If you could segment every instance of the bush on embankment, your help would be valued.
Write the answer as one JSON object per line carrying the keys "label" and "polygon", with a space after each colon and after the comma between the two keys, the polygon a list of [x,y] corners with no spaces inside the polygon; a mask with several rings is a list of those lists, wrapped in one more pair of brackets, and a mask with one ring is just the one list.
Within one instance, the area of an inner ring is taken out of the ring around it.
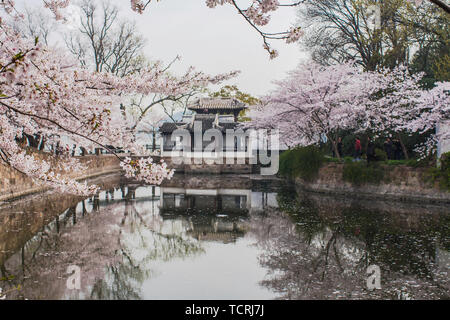
{"label": "bush on embankment", "polygon": [[297,147],[293,149],[285,151],[281,154],[280,159],[279,173],[283,176],[291,178],[300,177],[306,181],[310,181],[314,180],[317,176],[320,168],[324,162],[325,159],[324,156],[317,146],[311,145],[312,146],[301,147]]}
{"label": "bush on embankment", "polygon": [[357,162],[350,162],[346,161],[344,164],[343,173],[343,180],[351,183],[355,185],[369,184],[378,184],[384,180],[385,170],[381,166],[373,164],[368,166],[365,162],[361,161]]}
{"label": "bush on embankment", "polygon": [[342,165],[342,180],[357,186],[368,184],[390,183],[392,178],[390,173],[393,169],[392,166],[410,167],[412,169],[422,167],[420,170],[426,170],[424,175],[420,175],[424,183],[430,183],[435,184],[437,181],[441,190],[450,191],[450,152],[443,154],[440,159],[441,166],[438,168],[430,168],[430,163],[413,159],[407,160],[388,160],[372,162],[368,166],[366,161],[355,161],[352,157],[347,157],[340,159],[325,157],[318,147],[314,146],[309,146],[305,147],[297,147],[281,154],[279,171],[280,175],[291,179],[300,178],[308,182],[314,181],[319,176],[319,171],[323,164],[330,163],[338,163]]}
{"label": "bush on embankment", "polygon": [[439,183],[440,188],[445,190],[450,191],[450,152],[447,152],[442,154],[439,161],[440,163],[440,167],[436,168],[430,168],[429,172],[428,179],[432,182],[438,181]]}

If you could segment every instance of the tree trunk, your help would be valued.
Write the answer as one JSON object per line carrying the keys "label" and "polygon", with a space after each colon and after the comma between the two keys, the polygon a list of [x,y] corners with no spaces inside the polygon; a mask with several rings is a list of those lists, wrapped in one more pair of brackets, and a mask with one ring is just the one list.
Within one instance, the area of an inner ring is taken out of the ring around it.
{"label": "tree trunk", "polygon": [[402,149],[404,155],[406,160],[409,160],[408,152],[403,142],[403,140],[400,133],[397,133],[397,137],[401,145]]}
{"label": "tree trunk", "polygon": [[23,135],[25,136],[26,144],[29,147],[35,147],[36,143],[35,142],[35,138],[32,136],[24,133]]}
{"label": "tree trunk", "polygon": [[37,150],[38,149],[40,151],[42,151],[43,150],[45,146],[45,142],[44,135],[41,135],[40,140],[38,146]]}
{"label": "tree trunk", "polygon": [[341,155],[339,153],[337,146],[336,140],[334,140],[327,136],[327,138],[331,141],[333,150],[334,150],[335,154],[340,161],[341,159]]}
{"label": "tree trunk", "polygon": [[60,144],[59,140],[56,144],[56,147],[54,144],[54,148],[53,152],[54,150],[54,155],[58,156],[60,154],[59,149]]}

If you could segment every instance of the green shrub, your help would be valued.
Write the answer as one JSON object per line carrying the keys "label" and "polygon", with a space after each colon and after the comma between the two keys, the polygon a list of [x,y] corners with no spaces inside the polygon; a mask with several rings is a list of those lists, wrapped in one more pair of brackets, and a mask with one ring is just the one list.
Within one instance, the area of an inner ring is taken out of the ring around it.
{"label": "green shrub", "polygon": [[291,150],[286,151],[280,155],[280,162],[279,171],[281,175],[289,177],[299,177],[305,180],[310,181],[314,179],[317,176],[319,169],[325,160],[324,156],[317,146],[309,146],[305,147],[298,147]]}
{"label": "green shrub", "polygon": [[415,159],[410,159],[406,161],[406,165],[412,167],[418,167],[424,164],[419,161]]}
{"label": "green shrub", "polygon": [[279,172],[281,175],[288,176],[292,176],[293,171],[294,155],[294,150],[288,150],[281,153],[279,163]]}
{"label": "green shrub", "polygon": [[376,160],[379,161],[386,161],[387,159],[387,153],[384,151],[378,148],[375,148],[375,152]]}
{"label": "green shrub", "polygon": [[450,152],[445,152],[447,153],[443,153],[440,158],[440,167],[442,171],[448,171],[449,168],[450,170]]}
{"label": "green shrub", "polygon": [[440,184],[441,188],[450,191],[450,152],[446,152],[448,153],[443,153],[440,158]]}
{"label": "green shrub", "polygon": [[367,166],[365,162],[354,162],[350,163],[348,162],[344,164],[343,175],[343,180],[350,182],[355,185],[360,185],[368,183],[379,184],[384,178],[384,171],[382,167],[374,165]]}
{"label": "green shrub", "polygon": [[342,162],[342,160],[338,160],[340,159],[333,157],[327,156],[324,158],[325,162],[330,163],[338,163]]}
{"label": "green shrub", "polygon": [[439,181],[439,185],[441,189],[445,190],[450,191],[450,152],[442,154],[439,160],[440,164],[440,168],[430,168],[427,173],[428,174],[425,179],[426,181],[434,183],[435,181]]}
{"label": "green shrub", "polygon": [[385,164],[390,165],[405,165],[407,164],[407,160],[389,160],[385,162],[387,163]]}
{"label": "green shrub", "polygon": [[343,158],[345,164],[346,163],[352,163],[354,160],[354,158],[350,156],[347,156]]}
{"label": "green shrub", "polygon": [[423,163],[415,159],[411,159],[407,160],[389,160],[385,162],[388,165],[405,165],[411,167],[418,167],[423,165]]}

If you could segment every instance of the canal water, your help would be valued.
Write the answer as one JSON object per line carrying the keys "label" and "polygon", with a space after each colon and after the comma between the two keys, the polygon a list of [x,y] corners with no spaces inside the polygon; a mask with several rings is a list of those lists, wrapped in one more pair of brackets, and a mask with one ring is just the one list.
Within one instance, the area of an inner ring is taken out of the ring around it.
{"label": "canal water", "polygon": [[359,199],[355,196],[337,197],[304,192],[278,179],[251,175],[178,175],[161,186],[142,185],[115,174],[94,180],[103,188],[99,194],[86,199],[51,193],[40,194],[0,205],[0,299],[450,299],[450,209],[444,205],[423,205],[399,202],[387,202]]}

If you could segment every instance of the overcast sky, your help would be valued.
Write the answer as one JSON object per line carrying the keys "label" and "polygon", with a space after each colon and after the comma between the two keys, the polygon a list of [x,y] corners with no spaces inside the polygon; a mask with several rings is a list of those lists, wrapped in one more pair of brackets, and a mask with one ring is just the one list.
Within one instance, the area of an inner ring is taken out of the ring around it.
{"label": "overcast sky", "polygon": [[[190,65],[211,74],[226,72],[233,70],[241,70],[241,75],[226,84],[237,84],[240,89],[255,95],[262,95],[272,88],[272,80],[283,78],[287,70],[293,69],[300,61],[305,60],[306,54],[301,52],[297,44],[287,44],[283,41],[275,41],[271,43],[279,52],[279,57],[271,61],[267,53],[262,47],[262,39],[230,5],[223,6],[211,9],[206,6],[204,0],[164,0],[152,3],[141,16],[130,9],[130,0],[112,0],[111,2],[121,8],[121,16],[125,19],[135,20],[140,31],[148,41],[145,52],[150,59],[158,59],[168,62],[178,55],[182,56],[182,61],[176,65],[175,70],[180,72]],[[295,23],[296,19],[295,8],[282,8],[274,15],[267,31],[283,31]],[[22,0],[17,2],[26,2],[28,6],[41,5],[43,0]]]}

